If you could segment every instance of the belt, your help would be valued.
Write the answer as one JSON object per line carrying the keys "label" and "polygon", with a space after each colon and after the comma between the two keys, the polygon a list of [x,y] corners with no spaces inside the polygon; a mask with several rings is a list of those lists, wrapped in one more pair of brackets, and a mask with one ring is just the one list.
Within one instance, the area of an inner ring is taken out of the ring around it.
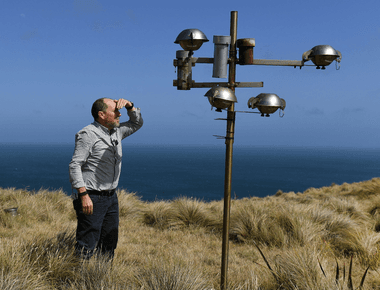
{"label": "belt", "polygon": [[103,196],[112,196],[115,192],[117,190],[113,189],[111,190],[105,190],[101,191],[91,190],[87,190],[88,195],[89,194]]}

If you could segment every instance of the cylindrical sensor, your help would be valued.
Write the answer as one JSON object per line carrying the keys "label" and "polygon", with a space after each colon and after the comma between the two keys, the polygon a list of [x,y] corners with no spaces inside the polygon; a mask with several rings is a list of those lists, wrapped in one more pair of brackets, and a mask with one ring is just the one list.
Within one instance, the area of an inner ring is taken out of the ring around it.
{"label": "cylindrical sensor", "polygon": [[192,62],[190,57],[189,59],[189,51],[179,50],[180,51],[176,51],[177,63],[177,90],[189,90],[191,89],[192,79]]}
{"label": "cylindrical sensor", "polygon": [[181,50],[177,50],[176,53],[176,58],[179,60],[183,60],[189,56],[189,51]]}
{"label": "cylindrical sensor", "polygon": [[238,39],[237,42],[237,46],[239,49],[239,64],[242,65],[252,65],[254,57],[253,53],[253,49],[255,46],[255,39],[253,38],[246,38],[242,39]]}
{"label": "cylindrical sensor", "polygon": [[213,36],[214,48],[214,52],[213,73],[213,77],[216,78],[227,78],[227,74],[228,54],[228,45],[230,44],[231,40],[231,36]]}

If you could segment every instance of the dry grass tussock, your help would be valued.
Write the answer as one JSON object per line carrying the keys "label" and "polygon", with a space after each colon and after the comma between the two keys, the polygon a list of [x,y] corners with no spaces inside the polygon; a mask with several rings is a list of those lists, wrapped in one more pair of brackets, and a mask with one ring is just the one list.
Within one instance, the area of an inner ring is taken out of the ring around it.
{"label": "dry grass tussock", "polygon": [[[218,289],[220,278],[221,244],[223,201],[203,202],[196,199],[183,197],[170,201],[143,202],[136,194],[119,191],[120,211],[120,239],[113,264],[106,261],[100,256],[84,262],[74,256],[73,250],[76,221],[71,199],[60,191],[41,190],[37,192],[12,189],[0,189],[0,289],[168,289],[173,290]],[[254,290],[303,289],[307,290],[380,289],[380,179],[376,178],[368,181],[351,184],[334,185],[317,189],[311,188],[302,193],[284,193],[279,191],[276,195],[264,198],[245,198],[232,201],[231,208],[230,243],[228,276],[228,289],[241,290]],[[13,216],[3,209],[18,207],[18,216]]]}

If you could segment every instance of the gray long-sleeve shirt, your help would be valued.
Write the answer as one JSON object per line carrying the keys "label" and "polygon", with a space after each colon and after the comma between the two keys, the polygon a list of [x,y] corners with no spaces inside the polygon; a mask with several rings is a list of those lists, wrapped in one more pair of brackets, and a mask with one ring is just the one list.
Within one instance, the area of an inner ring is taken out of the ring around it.
{"label": "gray long-sleeve shirt", "polygon": [[120,127],[110,130],[95,121],[78,132],[75,139],[75,148],[73,156],[69,166],[69,175],[72,188],[86,187],[87,190],[98,190],[98,191],[115,189],[117,187],[121,171],[122,151],[122,147],[121,140],[137,131],[143,124],[143,120],[141,116],[140,109],[137,107],[135,111],[128,111],[129,121],[120,123]]}

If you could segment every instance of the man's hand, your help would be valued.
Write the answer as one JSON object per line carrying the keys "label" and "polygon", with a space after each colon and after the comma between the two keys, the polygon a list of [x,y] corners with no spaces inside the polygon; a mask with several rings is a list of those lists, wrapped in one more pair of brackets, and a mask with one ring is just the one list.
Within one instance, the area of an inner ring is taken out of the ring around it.
{"label": "man's hand", "polygon": [[[80,197],[82,205],[82,210],[84,214],[88,215],[92,215],[93,213],[93,204],[91,199],[88,194],[84,195],[85,196]],[[86,188],[84,187],[80,187],[82,188],[77,188],[78,193],[81,193],[86,192]]]}
{"label": "man's hand", "polygon": [[88,194],[80,198],[82,203],[82,210],[85,215],[92,215],[93,213],[93,204],[91,199],[89,195]]}
{"label": "man's hand", "polygon": [[[129,101],[124,99],[120,99],[118,100],[114,100],[116,104],[116,108],[120,110],[120,109],[124,107],[128,107],[132,106],[132,102]],[[134,107],[131,109],[132,111],[137,110]]]}

